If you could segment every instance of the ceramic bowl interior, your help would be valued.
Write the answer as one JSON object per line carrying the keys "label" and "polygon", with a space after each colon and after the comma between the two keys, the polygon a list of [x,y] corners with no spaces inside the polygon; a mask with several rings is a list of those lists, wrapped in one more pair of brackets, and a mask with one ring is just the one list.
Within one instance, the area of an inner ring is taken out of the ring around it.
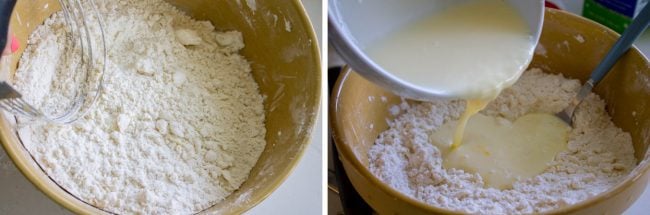
{"label": "ceramic bowl interior", "polygon": [[[258,1],[222,1],[194,0],[190,1],[170,0],[169,2],[196,19],[211,21],[218,30],[236,30],[242,32],[246,46],[241,52],[251,63],[253,75],[263,95],[267,97],[264,103],[266,118],[266,147],[257,163],[252,170],[249,178],[238,190],[221,202],[202,212],[209,213],[239,214],[253,207],[264,199],[283,182],[300,159],[310,141],[310,137],[320,104],[320,85],[321,81],[320,59],[316,37],[306,13],[299,0]],[[12,118],[3,117],[0,121],[0,138],[3,146],[18,168],[34,185],[56,202],[74,212],[84,214],[101,214],[106,212],[90,205],[66,192],[45,174],[23,146],[11,124]],[[31,0],[29,1],[18,1],[12,17],[11,28],[22,44],[26,44],[29,34],[49,16],[60,9],[58,0]],[[12,77],[19,57],[23,50],[24,46],[12,58]]]}
{"label": "ceramic bowl interior", "polygon": [[[347,68],[339,78],[330,101],[330,122],[333,129],[335,142],[345,170],[355,188],[369,205],[381,214],[410,214],[453,213],[457,212],[431,206],[405,196],[382,182],[369,171],[367,153],[379,134],[388,128],[386,121],[394,118],[389,112],[390,107],[400,103],[401,98],[373,84]],[[638,165],[625,180],[611,189],[583,202],[554,210],[548,213],[605,214],[620,214],[634,202],[644,190],[648,182],[650,163],[650,154],[648,150],[650,142],[650,109],[647,108],[650,102],[650,69],[648,61],[640,51],[635,48],[622,57],[605,79],[593,90],[607,102],[607,110],[616,125],[632,135]],[[539,46],[530,67],[539,68],[549,73],[561,73],[566,77],[580,79],[584,82],[618,37],[616,33],[599,24],[565,12],[547,9]]]}

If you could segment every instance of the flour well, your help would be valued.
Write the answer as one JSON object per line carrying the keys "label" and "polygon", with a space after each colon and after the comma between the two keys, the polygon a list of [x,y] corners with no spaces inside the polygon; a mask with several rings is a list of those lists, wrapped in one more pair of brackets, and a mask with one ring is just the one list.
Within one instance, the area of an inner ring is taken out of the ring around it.
{"label": "flour well", "polygon": [[[592,93],[581,105],[576,114],[575,127],[569,135],[568,150],[559,153],[543,173],[535,177],[515,182],[512,189],[500,190],[492,188],[485,188],[481,175],[468,173],[455,169],[443,169],[441,153],[430,141],[430,135],[447,121],[458,118],[464,109],[464,104],[459,101],[438,101],[430,103],[406,104],[390,112],[404,112],[389,124],[389,129],[380,134],[369,154],[371,172],[389,185],[407,195],[435,206],[471,213],[490,214],[537,213],[576,203],[609,189],[617,183],[635,167],[634,151],[630,135],[614,125],[607,114],[604,101]],[[566,79],[560,75],[543,74],[540,69],[533,69],[526,72],[513,87],[507,89],[481,113],[487,115],[503,117],[512,121],[525,114],[538,112],[555,113],[566,107],[579,88],[579,81]]]}
{"label": "flour well", "polygon": [[[26,147],[45,171],[62,187],[82,200],[104,210],[121,214],[143,213],[148,214],[187,214],[200,211],[224,199],[243,183],[265,147],[265,135],[263,99],[252,76],[249,62],[236,52],[245,46],[240,32],[217,32],[212,24],[206,21],[196,21],[162,0],[102,0],[97,2],[105,21],[108,55],[104,89],[94,109],[83,118],[71,125],[33,124],[21,123],[19,133]],[[31,35],[16,75],[16,85],[28,101],[40,107],[54,107],[54,111],[68,99],[64,89],[69,77],[60,73],[74,67],[63,55],[64,30],[62,13],[56,13]]]}

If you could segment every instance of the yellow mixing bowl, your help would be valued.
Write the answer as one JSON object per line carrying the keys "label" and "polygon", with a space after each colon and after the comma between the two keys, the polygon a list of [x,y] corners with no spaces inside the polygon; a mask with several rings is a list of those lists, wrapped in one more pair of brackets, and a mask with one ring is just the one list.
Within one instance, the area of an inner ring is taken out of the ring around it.
{"label": "yellow mixing bowl", "polygon": [[[319,109],[321,76],[319,51],[316,37],[306,13],[299,0],[255,1],[255,5],[248,5],[248,1],[212,0],[195,0],[191,1],[171,0],[170,2],[196,19],[211,21],[218,30],[237,30],[243,33],[246,46],[241,52],[250,62],[255,80],[259,85],[261,92],[268,97],[264,103],[266,118],[266,147],[246,182],[235,192],[223,201],[207,209],[202,213],[238,214],[251,208],[263,200],[282,183],[299,161],[310,140],[310,136]],[[44,173],[21,143],[9,119],[3,117],[0,121],[0,139],[4,148],[20,171],[35,185],[53,200],[72,211],[81,214],[103,214],[107,213],[73,196],[60,187]],[[18,1],[12,17],[11,28],[24,45],[29,34],[49,16],[60,9],[58,0],[31,0],[29,1]],[[16,68],[17,61],[25,46],[13,58],[12,69]],[[291,24],[291,28],[286,28],[285,21]]]}
{"label": "yellow mixing bowl", "polygon": [[[330,101],[330,122],[333,129],[335,142],[338,149],[343,166],[353,185],[367,203],[380,214],[433,214],[438,213],[453,214],[458,212],[432,206],[411,198],[383,183],[369,171],[367,153],[379,134],[388,128],[386,119],[393,120],[388,108],[401,102],[399,97],[369,82],[348,68],[343,72],[336,85]],[[650,67],[647,59],[635,48],[622,57],[605,79],[595,88],[595,92],[605,99],[608,105],[607,110],[613,119],[614,123],[632,136],[638,166],[620,183],[607,191],[580,203],[550,211],[549,214],[620,214],[634,202],[644,190],[650,176],[650,153],[648,149],[650,142],[650,101]],[[599,24],[569,13],[547,9],[540,44],[546,51],[545,55],[536,54],[530,66],[540,68],[549,73],[562,73],[567,77],[580,79],[584,82],[618,37],[616,33]],[[371,95],[377,98],[386,97],[388,102],[382,102],[378,99],[370,100]]]}

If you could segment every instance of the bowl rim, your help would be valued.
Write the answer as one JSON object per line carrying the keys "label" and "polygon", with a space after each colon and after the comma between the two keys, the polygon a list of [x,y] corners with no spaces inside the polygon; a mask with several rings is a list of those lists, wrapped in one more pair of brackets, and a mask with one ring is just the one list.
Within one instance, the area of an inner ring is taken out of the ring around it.
{"label": "bowl rim", "polygon": [[[39,168],[41,164],[34,159],[29,151],[24,146],[16,132],[17,131],[7,119],[14,119],[8,115],[4,115],[0,117],[0,144],[4,149],[14,165],[25,178],[41,192],[46,195],[49,199],[68,210],[77,214],[92,214],[98,212],[108,214],[114,213],[101,209],[71,194],[57,183],[46,173],[42,169],[31,168],[29,162],[35,162]],[[251,199],[245,204],[232,210],[232,214],[241,214],[253,208],[258,205],[266,199],[283,184],[295,169],[304,155],[308,146],[311,142],[316,120],[321,115],[320,111],[322,102],[322,87],[316,87],[314,91],[314,96],[315,104],[307,110],[310,113],[306,118],[304,125],[308,128],[304,136],[298,139],[298,143],[302,146],[296,154],[296,159],[284,168],[276,172],[278,176],[272,181],[258,191],[262,193],[258,198]],[[299,14],[300,23],[305,28],[307,35],[310,39],[311,48],[310,52],[315,58],[316,75],[315,79],[316,83],[321,84],[322,80],[322,59],[318,42],[318,38],[311,21],[301,0],[291,0],[291,6],[295,8]],[[50,189],[60,189],[67,193],[65,197]],[[75,201],[70,201],[65,198],[70,196],[86,204],[79,204]],[[42,173],[48,177],[50,181],[44,180],[40,180],[39,173]],[[213,205],[195,213],[200,215],[215,205]],[[20,147],[11,147],[8,142],[19,143]],[[52,182],[58,188],[52,188],[47,182]],[[23,152],[30,156],[22,156]]]}
{"label": "bowl rim", "polygon": [[[343,90],[343,86],[353,72],[352,68],[346,65],[341,69],[341,74],[334,85],[330,100],[329,113],[333,139],[342,158],[349,161],[352,167],[374,186],[381,191],[389,194],[393,196],[398,200],[430,212],[449,214],[462,214],[462,211],[457,211],[431,205],[406,195],[383,182],[373,174],[363,165],[355,154],[351,146],[345,142],[340,134],[344,133],[341,125],[343,125],[341,117],[337,110],[340,106],[340,96]],[[600,202],[623,191],[623,189],[629,186],[640,179],[644,174],[650,170],[650,148],[646,150],[645,157],[637,163],[636,167],[618,183],[603,192],[577,203],[543,212],[546,214],[561,214],[574,212],[580,209]],[[618,33],[596,22],[565,11],[547,8],[546,13],[561,13],[574,19],[579,19],[598,25],[603,29],[605,34],[612,34],[616,36],[620,36]],[[641,57],[649,64],[648,59],[637,47],[632,45],[630,52]]]}
{"label": "bowl rim", "polygon": [[[299,141],[303,147],[299,151],[296,156],[296,159],[288,166],[277,173],[281,176],[264,188],[260,189],[262,191],[263,195],[256,199],[252,199],[249,204],[247,204],[243,207],[233,210],[233,214],[242,214],[260,204],[282,185],[291,174],[294,171],[305,154],[306,150],[312,141],[312,135],[316,126],[314,126],[317,119],[321,114],[319,113],[322,101],[322,87],[317,87],[315,91],[315,95],[316,102],[314,107],[310,108],[311,113],[315,113],[310,115],[305,124],[309,129],[305,136],[302,137]],[[311,40],[312,49],[311,51],[317,59],[316,60],[317,74],[316,79],[316,83],[320,84],[322,81],[322,67],[320,50],[318,42],[318,37],[314,29],[313,25],[301,0],[292,0],[293,5],[300,11],[300,18]],[[203,213],[203,211],[197,213]],[[204,209],[208,210],[209,208]]]}
{"label": "bowl rim", "polygon": [[[414,206],[436,213],[451,214],[461,214],[461,212],[432,206],[421,201],[410,197],[403,193],[398,191],[385,183],[384,183],[367,169],[364,166],[357,157],[350,145],[345,143],[340,134],[344,133],[341,125],[343,125],[341,117],[338,113],[338,109],[341,101],[339,99],[343,89],[344,83],[349,79],[350,75],[354,72],[351,67],[345,65],[341,70],[341,72],[334,86],[330,101],[329,113],[330,119],[330,125],[332,129],[331,135],[338,151],[341,160],[346,160],[351,163],[353,168],[357,171],[374,186],[378,188],[383,192],[387,193],[402,201]],[[359,195],[363,197],[365,195]]]}

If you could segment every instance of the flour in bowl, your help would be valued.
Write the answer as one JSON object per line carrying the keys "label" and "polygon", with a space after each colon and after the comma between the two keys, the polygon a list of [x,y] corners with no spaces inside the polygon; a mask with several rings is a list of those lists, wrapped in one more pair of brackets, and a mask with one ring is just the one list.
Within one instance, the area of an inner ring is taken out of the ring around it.
{"label": "flour in bowl", "polygon": [[[459,117],[465,107],[461,101],[439,101],[428,103],[408,104],[404,102],[396,112],[404,111],[389,123],[389,130],[382,132],[369,152],[370,171],[388,185],[411,197],[435,206],[471,213],[486,214],[523,214],[538,213],[579,202],[607,190],[623,179],[635,166],[634,151],[630,135],[614,125],[606,111],[604,101],[592,93],[580,106],[576,113],[574,127],[569,135],[568,149],[556,155],[555,159],[543,173],[535,177],[514,182],[512,189],[501,190],[485,187],[480,175],[468,173],[461,170],[443,168],[441,153],[430,141],[430,135],[446,122]],[[525,114],[538,112],[555,113],[566,107],[579,88],[579,81],[567,79],[559,75],[547,74],[538,69],[531,69],[523,74],[517,83],[512,87],[503,91],[482,113],[486,115],[503,117],[512,121]]]}
{"label": "flour in bowl", "polygon": [[[224,199],[243,183],[265,147],[265,134],[263,98],[252,76],[249,62],[237,52],[245,46],[240,32],[217,32],[209,21],[195,21],[163,0],[97,0],[100,13],[104,16],[108,55],[104,89],[94,109],[81,119],[71,125],[37,124],[21,123],[19,132],[25,146],[48,175],[63,188],[87,203],[110,212],[124,214],[142,213],[147,214],[186,214],[198,212]],[[62,13],[56,13],[35,30],[30,38],[16,75],[16,85],[28,101],[40,107],[62,107],[67,96],[63,92],[70,77],[60,73],[74,67],[63,55],[64,34]]]}

